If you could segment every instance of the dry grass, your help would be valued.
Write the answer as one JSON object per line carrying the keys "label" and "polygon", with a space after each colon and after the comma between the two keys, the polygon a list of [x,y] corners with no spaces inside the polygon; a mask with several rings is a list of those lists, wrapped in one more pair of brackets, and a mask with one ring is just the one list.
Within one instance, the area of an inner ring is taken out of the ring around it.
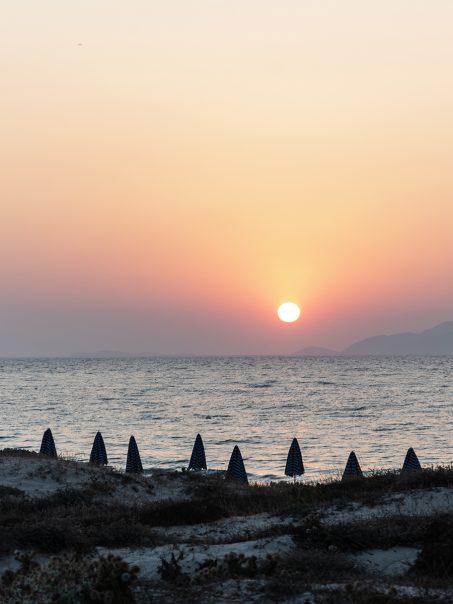
{"label": "dry grass", "polygon": [[423,577],[428,577],[451,583],[453,580],[453,514],[439,516],[431,520],[425,528],[421,541],[421,551],[415,564],[412,570],[413,574]]}
{"label": "dry grass", "polygon": [[[156,544],[153,528],[200,524],[236,516],[248,516],[263,513],[274,514],[276,520],[269,529],[262,529],[252,536],[246,531],[229,534],[229,539],[236,541],[291,533],[297,547],[290,556],[270,560],[269,573],[258,565],[234,559],[226,562],[230,579],[251,586],[257,599],[250,600],[246,594],[230,601],[281,602],[291,596],[314,590],[318,604],[395,604],[431,602],[431,596],[405,598],[391,590],[383,592],[375,588],[364,571],[355,566],[349,554],[366,549],[405,546],[420,548],[421,554],[406,582],[420,588],[436,586],[446,588],[453,586],[453,513],[435,517],[394,515],[361,521],[325,525],[319,512],[327,506],[347,506],[353,503],[376,504],[389,495],[416,490],[453,486],[453,468],[444,467],[403,475],[397,472],[377,472],[363,479],[346,482],[332,481],[313,484],[276,483],[246,486],[225,480],[223,476],[188,473],[162,474],[151,479],[150,488],[159,489],[161,482],[167,488],[174,480],[175,488],[184,490],[186,499],[139,504],[110,502],[104,505],[99,503],[99,495],[110,493],[114,487],[108,478],[114,474],[115,484],[132,483],[135,477],[97,468],[84,488],[67,488],[48,496],[31,499],[14,487],[0,487],[0,555],[11,554],[15,549],[32,550],[46,554],[67,552],[86,554],[101,546],[109,548],[142,546],[151,547]],[[151,587],[141,584],[141,602],[217,602],[223,578],[219,576],[200,585],[187,576],[184,587],[165,581]],[[69,461],[54,460],[51,475],[63,475]],[[27,451],[3,450],[0,456],[40,457]],[[297,521],[296,526],[278,522],[278,518],[286,516]],[[316,586],[336,583],[339,587],[334,590],[317,590]]]}
{"label": "dry grass", "polygon": [[39,454],[33,451],[29,451],[24,449],[12,448],[7,448],[0,450],[0,457],[15,457],[28,458],[32,457],[35,458],[39,458],[40,456]]}
{"label": "dry grass", "polygon": [[[356,552],[368,549],[386,549],[397,546],[410,547],[420,547],[431,533],[433,517],[429,515],[423,516],[408,516],[398,514],[358,521],[325,525],[316,517],[308,517],[306,521],[294,529],[294,540],[299,547],[307,549],[312,548],[325,549],[333,546],[337,550],[343,552]],[[447,525],[453,522],[453,515],[444,514],[442,517]]]}
{"label": "dry grass", "polygon": [[[7,553],[18,547],[34,547],[40,551],[55,552],[72,548],[78,551],[87,551],[98,545],[109,547],[153,544],[152,528],[159,526],[195,525],[235,516],[245,516],[266,513],[303,518],[313,511],[328,505],[347,505],[351,503],[376,503],[385,496],[399,492],[453,485],[453,468],[444,467],[403,475],[396,472],[379,472],[363,479],[346,482],[334,481],[312,484],[273,483],[266,485],[246,486],[227,481],[222,476],[187,473],[175,475],[186,490],[186,500],[126,505],[115,503],[100,505],[96,499],[99,494],[108,492],[114,487],[105,478],[112,470],[97,469],[88,485],[81,489],[63,489],[49,496],[35,499],[26,498],[22,492],[11,487],[0,487],[0,533],[1,553]],[[295,536],[301,546],[322,549],[332,544],[342,551],[355,551],[369,547],[410,546],[424,543],[424,535],[429,534],[430,518],[394,517],[327,527],[320,524],[314,532],[306,533],[299,529]],[[7,449],[0,452],[4,456],[36,457],[35,453]],[[114,473],[119,482],[129,482],[133,479],[123,474]],[[171,476],[165,474],[165,480],[171,483]],[[160,477],[153,479],[158,484]]]}
{"label": "dry grass", "polygon": [[204,480],[194,480],[188,486],[189,492],[194,499],[213,502],[223,517],[264,513],[305,515],[308,510],[327,505],[346,506],[352,503],[376,505],[385,497],[393,494],[437,487],[453,487],[453,468],[449,466],[422,470],[424,471],[405,474],[394,471],[385,471],[375,472],[365,478],[343,482],[339,480],[333,480],[311,484],[280,482],[247,486],[233,483],[214,477]]}

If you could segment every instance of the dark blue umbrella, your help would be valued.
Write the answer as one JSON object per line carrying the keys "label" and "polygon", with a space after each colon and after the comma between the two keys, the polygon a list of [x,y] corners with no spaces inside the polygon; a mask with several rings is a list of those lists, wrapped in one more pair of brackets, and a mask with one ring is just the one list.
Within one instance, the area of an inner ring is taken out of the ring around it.
{"label": "dark blue umbrella", "polygon": [[90,456],[90,463],[101,465],[107,465],[108,461],[104,441],[101,433],[98,431],[94,439],[94,440]]}
{"label": "dark blue umbrella", "polygon": [[293,438],[288,454],[286,464],[285,471],[285,475],[294,477],[304,474],[304,469],[303,462],[300,447],[297,438]]}
{"label": "dark blue umbrella", "polygon": [[407,452],[403,465],[402,472],[407,472],[418,471],[422,469],[418,458],[413,448],[411,446]]}
{"label": "dark blue umbrella", "polygon": [[53,457],[57,457],[57,454],[54,439],[50,428],[45,430],[43,435],[40,450],[40,454],[41,454]]}
{"label": "dark blue umbrella", "polygon": [[143,473],[143,469],[138,447],[135,440],[134,436],[131,435],[128,448],[126,468],[126,473],[135,473],[139,474]]}
{"label": "dark blue umbrella", "polygon": [[205,453],[203,442],[200,434],[197,434],[193,448],[188,468],[190,470],[206,470],[207,468]]}
{"label": "dark blue umbrella", "polygon": [[342,480],[346,480],[352,478],[364,477],[359,463],[356,455],[354,451],[352,451],[349,456],[347,462],[342,478]]}
{"label": "dark blue umbrella", "polygon": [[248,480],[242,456],[239,447],[236,445],[233,450],[229,463],[227,471],[228,476],[236,480],[246,483],[248,483]]}

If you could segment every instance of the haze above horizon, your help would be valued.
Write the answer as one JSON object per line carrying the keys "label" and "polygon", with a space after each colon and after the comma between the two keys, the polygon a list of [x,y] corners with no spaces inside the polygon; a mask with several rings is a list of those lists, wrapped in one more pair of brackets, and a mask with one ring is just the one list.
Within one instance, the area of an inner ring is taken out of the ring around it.
{"label": "haze above horizon", "polygon": [[[81,0],[76,3],[19,0],[4,7],[1,25],[3,90],[0,116],[2,169],[0,239],[0,356],[56,355],[79,350],[146,350],[163,354],[278,354],[315,344],[339,349],[372,334],[423,330],[453,317],[453,179],[453,67],[453,3],[397,0],[387,3],[248,0],[210,3],[199,0],[168,2]],[[301,317],[295,324],[283,324],[276,316],[277,306],[290,299],[301,307]]]}

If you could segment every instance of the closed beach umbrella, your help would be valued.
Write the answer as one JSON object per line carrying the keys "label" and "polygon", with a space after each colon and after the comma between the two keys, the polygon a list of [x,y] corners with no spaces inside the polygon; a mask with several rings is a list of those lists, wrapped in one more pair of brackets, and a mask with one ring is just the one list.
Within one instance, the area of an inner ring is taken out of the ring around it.
{"label": "closed beach umbrella", "polygon": [[233,450],[229,463],[227,471],[228,476],[236,480],[246,483],[248,483],[248,480],[242,456],[239,447],[236,445]]}
{"label": "closed beach umbrella", "polygon": [[300,447],[297,438],[293,438],[288,454],[286,464],[285,471],[285,475],[294,477],[304,474],[304,469],[303,462]]}
{"label": "closed beach umbrella", "polygon": [[45,430],[43,435],[40,450],[40,454],[41,454],[53,457],[57,457],[57,454],[54,439],[50,428]]}
{"label": "closed beach umbrella", "polygon": [[354,451],[351,451],[350,455],[349,455],[345,469],[341,480],[346,480],[352,478],[364,477],[359,463],[356,455]]}
{"label": "closed beach umbrella", "polygon": [[190,470],[206,470],[207,468],[205,453],[203,442],[200,434],[197,434],[193,448],[188,468]]}
{"label": "closed beach umbrella", "polygon": [[126,473],[135,473],[139,474],[143,473],[143,469],[138,447],[135,440],[134,436],[131,435],[128,448],[126,468]]}
{"label": "closed beach umbrella", "polygon": [[94,464],[103,465],[107,465],[108,462],[107,457],[106,450],[102,434],[98,431],[94,439],[94,440],[90,456],[90,463]]}
{"label": "closed beach umbrella", "polygon": [[407,452],[403,465],[402,472],[407,472],[418,471],[422,469],[418,458],[413,448],[411,446]]}

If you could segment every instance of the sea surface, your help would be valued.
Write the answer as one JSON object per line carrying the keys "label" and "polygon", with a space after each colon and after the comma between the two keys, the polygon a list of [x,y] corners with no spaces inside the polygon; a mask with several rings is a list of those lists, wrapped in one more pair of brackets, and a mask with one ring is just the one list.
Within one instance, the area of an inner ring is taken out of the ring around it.
{"label": "sea surface", "polygon": [[287,452],[294,435],[299,439],[308,480],[341,474],[350,451],[355,449],[364,470],[401,467],[407,448],[413,446],[423,465],[451,464],[453,460],[453,358],[442,357],[410,358],[305,358],[283,357],[218,357],[208,358],[78,359],[0,360],[0,448],[15,447],[38,451],[43,431],[51,426],[59,454],[87,461],[96,430],[103,433],[110,464],[125,468],[128,441],[132,433],[136,438],[145,468],[181,468],[187,466],[195,436],[199,432],[203,437],[209,469],[226,469],[234,445],[239,444],[250,479],[260,480],[283,479]]}

